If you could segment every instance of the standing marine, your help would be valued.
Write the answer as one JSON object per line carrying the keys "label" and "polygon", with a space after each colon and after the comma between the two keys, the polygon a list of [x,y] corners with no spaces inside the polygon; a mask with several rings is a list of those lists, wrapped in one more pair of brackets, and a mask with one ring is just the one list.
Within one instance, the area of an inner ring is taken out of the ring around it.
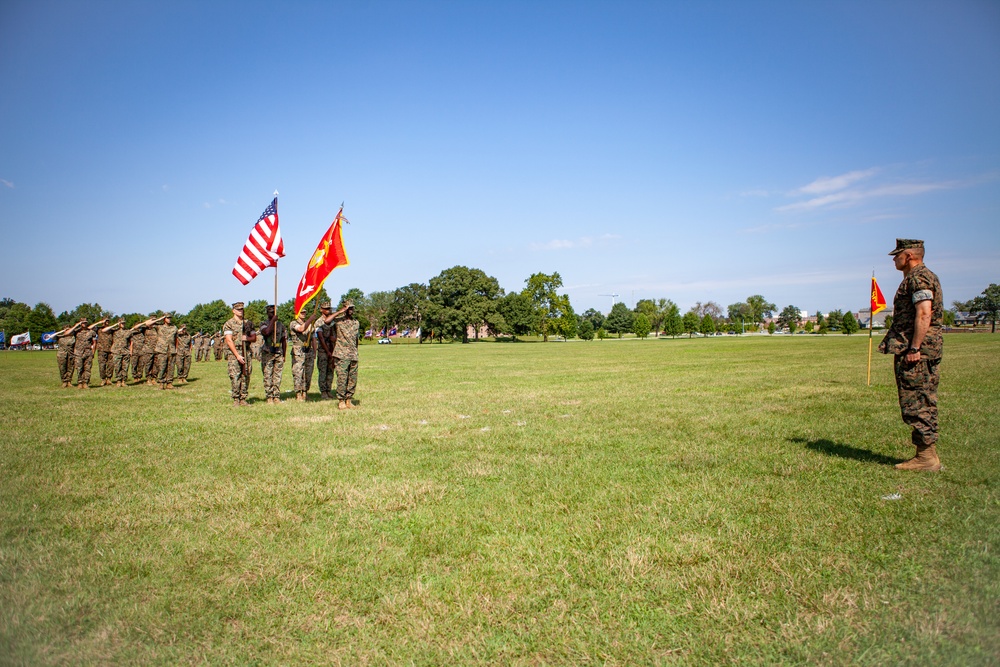
{"label": "standing marine", "polygon": [[281,404],[280,388],[287,349],[288,333],[284,324],[277,318],[275,306],[269,304],[266,308],[266,320],[260,328],[258,337],[260,345],[261,364],[266,402],[270,404]]}
{"label": "standing marine", "polygon": [[156,378],[162,390],[173,390],[173,384],[174,368],[176,360],[176,343],[178,328],[173,324],[172,315],[168,313],[163,318],[163,323],[156,327],[156,342],[154,350],[155,358]]}
{"label": "standing marine", "polygon": [[57,340],[57,361],[60,377],[62,384],[62,388],[68,388],[71,386],[75,368],[74,359],[75,335],[83,325],[81,321],[70,327],[67,327],[55,333],[54,336]]}
{"label": "standing marine", "polygon": [[292,368],[294,388],[296,395],[296,401],[305,402],[308,389],[307,371],[311,371],[307,364],[311,365],[312,361],[311,355],[315,328],[314,324],[318,315],[315,311],[309,318],[304,318],[301,313],[290,325],[292,348]]}
{"label": "standing marine", "polygon": [[101,381],[101,386],[106,386],[112,383],[113,370],[111,361],[112,351],[111,353],[113,333],[117,325],[109,325],[98,330],[96,344],[96,353],[98,364],[99,374]]}
{"label": "standing marine", "polygon": [[318,351],[317,356],[318,386],[323,400],[332,400],[331,390],[334,377],[334,363],[333,350],[335,346],[336,334],[336,328],[333,323],[325,324],[325,318],[331,315],[332,310],[330,301],[325,301],[318,304],[321,315],[317,330]]}
{"label": "standing marine", "polygon": [[901,470],[937,471],[942,467],[936,451],[938,436],[937,392],[939,381],[939,367],[943,351],[943,298],[941,285],[937,276],[924,264],[924,244],[922,240],[897,239],[896,249],[889,253],[893,257],[895,268],[903,273],[903,279],[894,297],[892,323],[879,347],[880,352],[894,355],[894,370],[902,419],[911,429],[911,441],[916,448],[916,456],[894,467]]}
{"label": "standing marine", "polygon": [[234,402],[234,406],[248,406],[248,389],[250,377],[250,362],[244,330],[244,302],[236,302],[231,305],[233,315],[223,326],[222,334],[226,350],[229,376],[231,381],[231,396]]}
{"label": "standing marine", "polygon": [[358,354],[359,324],[354,315],[355,309],[352,301],[347,300],[338,311],[324,317],[325,326],[336,326],[336,339],[333,354],[337,377],[337,390],[338,408],[342,410],[353,408],[353,398],[356,387],[358,375]]}
{"label": "standing marine", "polygon": [[186,384],[190,370],[192,358],[192,337],[185,325],[181,325],[178,329],[176,339],[176,357],[177,379],[178,384]]}

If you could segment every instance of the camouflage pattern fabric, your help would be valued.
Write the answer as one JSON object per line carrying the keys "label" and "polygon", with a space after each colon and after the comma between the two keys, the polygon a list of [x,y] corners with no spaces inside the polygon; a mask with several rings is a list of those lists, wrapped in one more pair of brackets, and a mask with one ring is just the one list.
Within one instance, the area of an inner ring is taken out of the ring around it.
{"label": "camouflage pattern fabric", "polygon": [[191,362],[192,340],[191,334],[185,331],[184,333],[178,332],[176,338],[176,358],[177,378],[186,380],[190,370]]}
{"label": "camouflage pattern fabric", "polygon": [[[902,419],[912,430],[911,439],[914,445],[932,445],[938,441],[938,402],[939,366],[943,352],[942,322],[943,318],[943,293],[938,277],[924,265],[920,264],[912,269],[903,279],[894,297],[893,304],[893,322],[879,349],[894,353],[894,370]],[[931,319],[930,326],[920,348],[921,360],[912,364],[907,362],[905,357],[913,333],[916,320],[916,302],[928,300],[929,296],[931,301]]]}
{"label": "camouflage pattern fabric", "polygon": [[321,393],[326,393],[330,392],[333,384],[334,366],[333,358],[328,357],[322,349],[317,355],[318,387]]}
{"label": "camouflage pattern fabric", "polygon": [[93,357],[92,343],[95,336],[94,330],[84,329],[77,333],[74,351],[74,362],[78,384],[89,384]]}
{"label": "camouflage pattern fabric", "polygon": [[306,349],[304,375],[305,385],[303,391],[309,391],[316,363],[317,354],[314,345],[310,345],[310,347]]}
{"label": "camouflage pattern fabric", "polygon": [[156,379],[162,385],[172,384],[175,372],[176,354],[171,352],[157,352],[155,356]]}
{"label": "camouflage pattern fabric", "polygon": [[293,346],[291,355],[292,361],[293,384],[295,393],[307,391],[306,386],[305,372],[306,356],[306,349],[300,346]]}
{"label": "camouflage pattern fabric", "polygon": [[275,399],[280,397],[280,387],[285,359],[279,348],[278,352],[271,352],[266,347],[261,353],[261,365],[263,378],[265,397]]}
{"label": "camouflage pattern fabric", "polygon": [[358,320],[344,317],[333,320],[336,327],[336,342],[333,351],[333,356],[338,359],[348,359],[358,361],[358,344],[359,324]]}
{"label": "camouflage pattern fabric", "polygon": [[99,375],[102,382],[111,380],[112,376],[111,356],[111,350],[113,342],[113,332],[101,329],[97,334],[97,343],[96,350],[98,362]]}
{"label": "camouflage pattern fabric", "polygon": [[358,361],[355,359],[336,359],[337,383],[337,399],[350,401],[354,394],[357,382],[358,374]]}
{"label": "camouflage pattern fabric", "polygon": [[[248,397],[249,385],[252,373],[252,365],[249,358],[247,358],[244,343],[243,320],[233,317],[228,320],[223,326],[222,336],[217,338],[217,354],[222,355],[222,347],[226,347],[226,358],[228,362],[228,370],[231,383],[231,397],[235,400],[246,401]],[[241,365],[225,344],[225,335],[231,336],[234,346],[244,355],[245,363]]]}
{"label": "camouflage pattern fabric", "polygon": [[75,335],[60,337],[57,342],[58,346],[57,353],[57,361],[61,382],[68,383],[72,381],[74,373],[75,361],[73,350],[75,345]]}

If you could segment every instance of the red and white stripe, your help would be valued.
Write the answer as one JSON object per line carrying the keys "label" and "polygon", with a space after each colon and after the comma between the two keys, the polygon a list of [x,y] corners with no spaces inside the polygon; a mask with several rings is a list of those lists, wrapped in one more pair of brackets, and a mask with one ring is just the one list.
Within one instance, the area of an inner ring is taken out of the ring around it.
{"label": "red and white stripe", "polygon": [[245,286],[262,271],[268,267],[277,266],[277,259],[284,256],[283,242],[280,233],[277,210],[276,198],[261,217],[253,228],[247,241],[244,245],[233,269],[232,274]]}

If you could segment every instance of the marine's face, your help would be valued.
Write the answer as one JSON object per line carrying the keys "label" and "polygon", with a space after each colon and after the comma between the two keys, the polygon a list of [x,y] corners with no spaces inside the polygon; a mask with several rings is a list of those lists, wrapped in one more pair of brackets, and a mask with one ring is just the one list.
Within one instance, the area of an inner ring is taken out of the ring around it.
{"label": "marine's face", "polygon": [[894,256],[894,265],[897,270],[903,270],[907,263],[909,258],[909,251],[905,250],[898,253]]}

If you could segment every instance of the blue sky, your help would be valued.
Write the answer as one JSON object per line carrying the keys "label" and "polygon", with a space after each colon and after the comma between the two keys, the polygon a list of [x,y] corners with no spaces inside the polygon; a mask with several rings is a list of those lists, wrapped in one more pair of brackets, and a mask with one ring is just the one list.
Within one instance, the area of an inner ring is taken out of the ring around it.
{"label": "blue sky", "polygon": [[610,309],[612,292],[629,305],[642,298],[671,298],[683,308],[712,299],[724,307],[758,292],[777,304],[811,311],[864,308],[872,269],[889,295],[900,280],[887,255],[898,237],[926,239],[928,265],[941,276],[946,301],[971,298],[1000,277],[1000,4],[991,1],[873,2],[133,2],[5,0],[0,6],[0,220],[3,231],[1,295],[63,311],[90,301],[116,312],[188,309],[207,300],[272,298],[272,270],[244,287],[229,272],[251,228],[276,189],[287,256],[280,262],[279,300],[289,299],[314,247],[344,201],[350,266],[333,272],[326,287],[334,297],[355,286],[369,293],[427,280],[455,264],[480,268],[514,292],[532,272],[559,272],[576,311]]}

